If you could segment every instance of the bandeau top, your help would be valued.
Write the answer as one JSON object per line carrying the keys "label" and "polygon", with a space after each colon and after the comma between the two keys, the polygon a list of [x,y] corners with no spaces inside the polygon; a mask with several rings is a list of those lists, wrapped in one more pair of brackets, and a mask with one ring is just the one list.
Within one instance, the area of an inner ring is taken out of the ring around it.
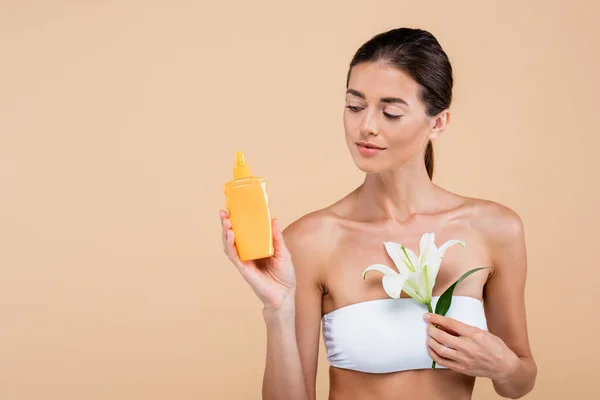
{"label": "bandeau top", "polygon": [[[387,298],[361,302],[342,307],[324,315],[322,319],[323,338],[329,364],[334,367],[372,373],[385,373],[408,370],[431,368],[432,360],[427,351],[427,323],[422,317],[427,311],[426,306],[411,298]],[[461,296],[453,296],[451,306],[446,316],[487,331],[487,323],[482,301],[473,297]],[[433,296],[432,305],[433,310],[440,296]],[[445,368],[440,365],[435,368]]]}

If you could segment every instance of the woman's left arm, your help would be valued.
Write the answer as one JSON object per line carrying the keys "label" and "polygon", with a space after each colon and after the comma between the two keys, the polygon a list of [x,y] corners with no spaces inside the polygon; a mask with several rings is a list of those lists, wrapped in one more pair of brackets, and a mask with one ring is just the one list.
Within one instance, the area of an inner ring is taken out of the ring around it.
{"label": "woman's left arm", "polygon": [[[487,377],[492,380],[495,390],[500,396],[514,399],[522,397],[530,392],[534,387],[537,374],[537,367],[532,355],[528,337],[524,294],[527,271],[527,260],[524,229],[521,218],[513,211],[503,206],[495,204],[493,215],[482,218],[483,228],[489,243],[494,269],[485,287],[484,304],[487,318],[488,332],[436,314],[430,315],[428,330],[430,337],[428,342],[430,355],[439,364],[469,375]],[[436,324],[443,329],[436,328]]]}
{"label": "woman's left arm", "polygon": [[491,220],[496,220],[497,224],[487,227],[492,259],[494,263],[494,272],[485,287],[485,306],[489,331],[500,338],[514,353],[517,357],[517,361],[513,367],[508,369],[505,375],[493,381],[495,390],[499,395],[512,398],[522,397],[533,389],[537,374],[537,367],[533,358],[528,337],[525,301],[525,289],[527,270],[527,256],[523,223],[521,219],[514,211],[502,206],[495,206],[501,209]]}

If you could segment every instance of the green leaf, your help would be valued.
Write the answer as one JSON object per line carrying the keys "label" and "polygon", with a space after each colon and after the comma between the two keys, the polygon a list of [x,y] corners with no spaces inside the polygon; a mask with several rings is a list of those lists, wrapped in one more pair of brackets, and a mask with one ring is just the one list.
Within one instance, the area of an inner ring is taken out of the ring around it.
{"label": "green leaf", "polygon": [[456,287],[467,277],[473,273],[480,270],[485,269],[490,267],[481,267],[470,270],[465,273],[452,285],[441,295],[436,304],[435,313],[440,315],[445,316],[449,309],[450,309],[453,293]]}

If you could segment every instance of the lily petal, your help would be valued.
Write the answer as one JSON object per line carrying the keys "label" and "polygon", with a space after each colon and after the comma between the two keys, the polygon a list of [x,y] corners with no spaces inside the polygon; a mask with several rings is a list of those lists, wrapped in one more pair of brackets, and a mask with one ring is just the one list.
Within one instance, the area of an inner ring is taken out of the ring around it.
{"label": "lily petal", "polygon": [[440,258],[443,258],[444,254],[448,248],[456,244],[460,244],[464,247],[466,247],[466,245],[464,241],[460,240],[450,240],[445,243],[438,249],[438,253]]}
{"label": "lily petal", "polygon": [[402,245],[398,243],[392,242],[385,242],[384,245],[388,254],[402,275],[403,274],[408,274],[412,273],[416,271],[418,267],[418,258],[414,252]]}
{"label": "lily petal", "polygon": [[[426,278],[427,282],[435,282],[435,280],[439,271],[442,260],[438,251],[431,249],[425,253],[421,261],[423,269],[426,269]],[[430,290],[434,287],[432,285],[428,287]]]}
{"label": "lily petal", "polygon": [[425,280],[427,287],[427,292],[431,293],[435,284],[436,280],[445,251],[451,246],[457,244],[462,244],[464,247],[464,242],[457,240],[451,240],[443,244],[438,250],[434,251],[430,251],[424,256],[424,260],[422,260],[425,270],[426,268]]}
{"label": "lily petal", "polygon": [[365,279],[367,273],[374,270],[379,272],[387,276],[395,275],[399,275],[397,271],[386,265],[380,264],[373,264],[365,269],[362,274],[363,279]]}
{"label": "lily petal", "polygon": [[426,302],[431,302],[432,294],[436,282],[436,278],[440,267],[440,263],[432,265],[427,265],[424,267],[425,293],[425,298]]}
{"label": "lily petal", "polygon": [[399,274],[397,275],[387,275],[382,278],[383,287],[386,293],[392,298],[396,299],[400,298],[400,296],[406,281],[409,277],[409,275],[403,274]]}
{"label": "lily petal", "polygon": [[425,303],[431,298],[431,289],[428,288],[427,266],[410,275],[412,275],[408,284],[405,284],[405,286],[412,286],[416,292],[415,296],[411,296],[420,302]]}
{"label": "lily petal", "polygon": [[421,276],[424,272],[421,270],[414,273],[409,274],[407,279],[403,286],[403,290],[407,295],[416,300],[423,303],[426,296],[421,289],[419,281],[422,279]]}
{"label": "lily petal", "polygon": [[422,255],[432,250],[437,250],[436,246],[435,245],[435,233],[424,233],[421,238],[419,249],[419,254]]}
{"label": "lily petal", "polygon": [[435,244],[435,233],[426,233],[422,235],[419,248],[419,267],[423,269],[426,265],[430,265],[437,257],[438,250]]}

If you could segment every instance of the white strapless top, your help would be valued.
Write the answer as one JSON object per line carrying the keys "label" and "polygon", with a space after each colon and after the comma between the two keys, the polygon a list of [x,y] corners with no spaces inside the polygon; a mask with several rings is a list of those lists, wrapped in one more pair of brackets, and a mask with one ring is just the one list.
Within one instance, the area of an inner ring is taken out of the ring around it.
{"label": "white strapless top", "polygon": [[[428,353],[426,344],[427,336],[426,328],[427,322],[422,318],[428,307],[411,298],[403,298],[397,299],[387,298],[366,301],[342,307],[324,315],[322,319],[323,337],[329,363],[335,367],[371,373],[386,373],[406,370],[432,368],[432,360]],[[487,323],[482,301],[473,297],[453,296],[451,306],[446,316],[487,331]],[[432,306],[434,311],[439,295],[432,298]],[[437,364],[435,368],[443,368]]]}

